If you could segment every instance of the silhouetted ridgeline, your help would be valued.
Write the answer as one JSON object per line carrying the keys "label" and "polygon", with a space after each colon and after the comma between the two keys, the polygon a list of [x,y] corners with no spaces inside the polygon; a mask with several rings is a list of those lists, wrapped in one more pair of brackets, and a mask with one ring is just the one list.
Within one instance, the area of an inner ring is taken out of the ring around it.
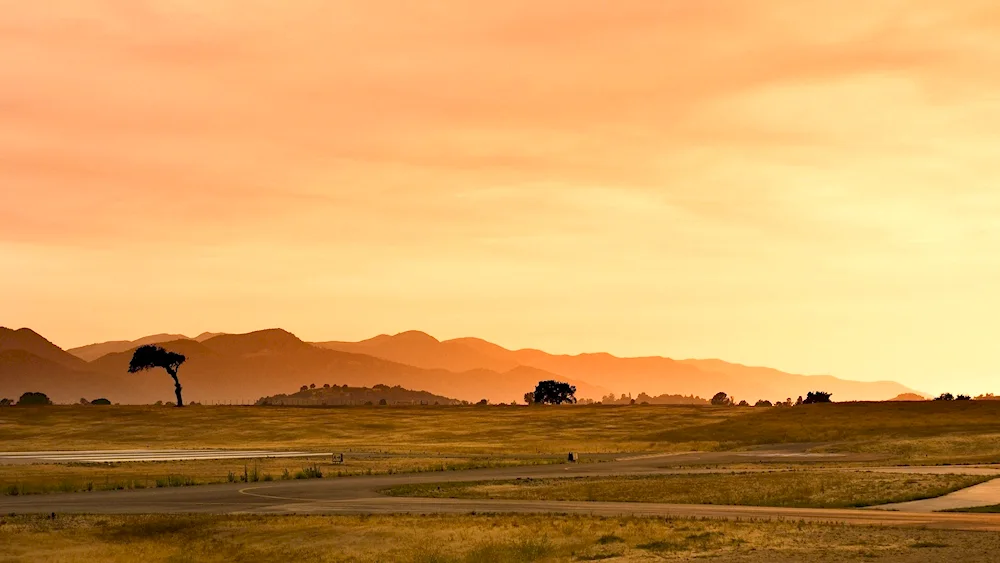
{"label": "silhouetted ridgeline", "polygon": [[399,386],[376,385],[372,387],[351,387],[325,384],[321,387],[304,387],[298,392],[290,395],[282,394],[262,398],[255,403],[260,406],[347,406],[370,405],[459,405],[461,401],[423,391],[412,391]]}
{"label": "silhouetted ridgeline", "polygon": [[583,404],[613,394],[644,392],[635,398],[638,404],[703,404],[701,397],[710,397],[721,389],[753,403],[755,399],[794,396],[815,388],[832,392],[838,401],[884,400],[914,391],[893,382],[855,382],[827,376],[806,376],[712,360],[675,360],[660,357],[620,358],[608,354],[554,355],[536,350],[511,351],[480,339],[466,338],[442,342],[424,333],[410,332],[353,343],[330,342],[312,345],[283,330],[276,329],[236,335],[207,333],[192,339],[179,335],[163,334],[136,340],[96,344],[74,349],[80,356],[71,355],[33,331],[0,328],[0,397],[17,397],[28,391],[44,390],[56,403],[76,403],[80,397],[105,397],[120,404],[145,404],[173,400],[173,385],[151,374],[127,374],[132,352],[141,344],[158,344],[187,358],[182,376],[186,400],[204,403],[245,402],[253,398],[274,396],[296,388],[304,381],[322,381],[355,387],[396,386],[475,403],[485,398],[492,404],[517,402],[540,381],[557,380],[577,387],[576,396]]}

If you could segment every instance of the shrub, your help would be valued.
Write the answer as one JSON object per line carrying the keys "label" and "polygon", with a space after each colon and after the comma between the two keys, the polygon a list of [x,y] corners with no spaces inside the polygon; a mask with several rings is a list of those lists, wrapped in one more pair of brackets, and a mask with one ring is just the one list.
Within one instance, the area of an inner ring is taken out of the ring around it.
{"label": "shrub", "polygon": [[821,391],[817,391],[813,392],[808,392],[806,399],[802,402],[804,404],[832,403],[831,399],[832,393],[825,392]]}
{"label": "shrub", "polygon": [[39,392],[27,392],[22,394],[17,404],[19,406],[47,406],[53,404],[46,394]]}
{"label": "shrub", "polygon": [[712,405],[719,406],[733,406],[733,400],[728,397],[727,393],[719,392],[710,401]]}

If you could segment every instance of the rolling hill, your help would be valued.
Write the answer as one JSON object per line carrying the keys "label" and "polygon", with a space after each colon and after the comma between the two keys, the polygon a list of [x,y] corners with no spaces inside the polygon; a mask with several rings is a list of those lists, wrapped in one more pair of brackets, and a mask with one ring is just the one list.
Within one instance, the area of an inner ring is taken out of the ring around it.
{"label": "rolling hill", "polygon": [[419,331],[380,336],[359,342],[324,342],[310,344],[278,328],[245,334],[206,333],[194,339],[182,335],[160,334],[133,341],[104,342],[74,349],[71,355],[29,329],[0,329],[0,395],[13,398],[25,391],[44,391],[58,402],[75,402],[81,397],[105,396],[120,403],[149,403],[172,398],[169,377],[158,372],[129,375],[125,372],[134,347],[155,342],[189,357],[180,372],[187,401],[249,403],[313,383],[362,387],[397,386],[475,402],[484,398],[494,403],[518,400],[541,379],[560,379],[578,386],[578,397],[598,400],[608,394],[682,395],[709,398],[720,390],[739,400],[785,400],[817,390],[832,392],[835,401],[885,400],[914,391],[894,382],[858,382],[833,377],[791,374],[770,368],[746,366],[718,360],[678,360],[662,357],[621,358],[605,353],[556,356],[536,349],[510,350],[478,338],[464,338],[442,341]]}
{"label": "rolling hill", "polygon": [[[274,395],[309,384],[332,384],[371,387],[378,385],[398,386],[474,402],[484,398],[492,402],[508,402],[520,398],[542,379],[550,379],[557,376],[536,368],[520,366],[504,371],[482,369],[454,372],[442,369],[424,369],[366,355],[325,349],[304,342],[286,331],[275,329],[239,335],[216,335],[201,341],[184,338],[158,344],[189,358],[179,371],[186,401],[252,403],[261,397]],[[148,403],[172,400],[172,386],[168,376],[158,370],[131,375],[126,372],[133,348],[105,355],[89,363],[64,352],[39,336],[35,339],[26,333],[16,341],[36,351],[13,348],[0,362],[0,394],[14,398],[26,391],[43,391],[58,402],[75,402],[81,397],[103,396],[120,403]],[[575,381],[582,396],[598,398],[608,390]],[[54,359],[42,363],[35,352],[43,352]],[[71,365],[59,364],[55,358]]]}
{"label": "rolling hill", "polygon": [[914,391],[894,382],[858,382],[827,376],[816,376],[792,374],[769,368],[745,366],[717,360],[677,360],[661,357],[620,358],[606,353],[571,355],[555,355],[531,349],[513,351],[481,339],[467,338],[441,341],[421,332],[409,331],[394,336],[384,335],[356,343],[342,342],[322,342],[315,345],[334,350],[360,352],[377,357],[426,368],[450,368],[472,369],[476,366],[505,369],[518,365],[532,367],[570,379],[609,389],[617,394],[632,393],[693,395],[708,398],[721,390],[737,398],[753,402],[759,399],[777,400],[804,395],[809,391],[822,390],[834,393],[834,400],[883,400]]}
{"label": "rolling hill", "polygon": [[180,340],[194,340],[200,342],[219,335],[222,333],[205,333],[194,338],[178,334],[158,334],[131,341],[124,340],[120,341],[112,341],[92,344],[67,350],[67,352],[85,361],[90,362],[109,354],[128,351],[147,344],[160,344]]}

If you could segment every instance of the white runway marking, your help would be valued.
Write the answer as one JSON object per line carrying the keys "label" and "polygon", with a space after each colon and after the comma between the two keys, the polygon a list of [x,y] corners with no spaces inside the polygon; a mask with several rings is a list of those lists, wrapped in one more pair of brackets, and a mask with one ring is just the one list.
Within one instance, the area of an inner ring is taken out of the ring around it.
{"label": "white runway marking", "polygon": [[293,458],[331,456],[331,453],[268,451],[264,450],[90,450],[88,451],[49,451],[27,452],[0,452],[0,464],[63,463],[102,463],[135,462],[235,459],[270,458]]}

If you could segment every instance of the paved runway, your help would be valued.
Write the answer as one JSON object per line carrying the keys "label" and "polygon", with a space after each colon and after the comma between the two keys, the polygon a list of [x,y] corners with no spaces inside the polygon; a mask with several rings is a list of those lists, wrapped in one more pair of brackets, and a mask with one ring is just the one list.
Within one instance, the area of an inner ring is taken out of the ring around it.
{"label": "paved runway", "polygon": [[0,452],[0,465],[17,465],[43,463],[104,463],[127,462],[239,459],[272,458],[289,458],[329,456],[329,453],[290,452],[257,450],[108,450],[62,451],[10,452]]}
{"label": "paved runway", "polygon": [[[718,468],[685,468],[677,466],[677,455],[636,458],[606,463],[517,467],[447,472],[228,485],[11,497],[0,497],[0,513],[211,513],[294,514],[454,513],[485,512],[524,513],[568,513],[612,516],[633,515],[743,519],[786,519],[829,522],[1000,531],[1000,515],[909,512],[874,510],[845,510],[607,502],[509,501],[406,498],[384,497],[377,490],[398,485],[499,479],[728,472]],[[909,473],[945,473],[1000,474],[1000,467],[906,467],[878,468],[873,470]]]}

